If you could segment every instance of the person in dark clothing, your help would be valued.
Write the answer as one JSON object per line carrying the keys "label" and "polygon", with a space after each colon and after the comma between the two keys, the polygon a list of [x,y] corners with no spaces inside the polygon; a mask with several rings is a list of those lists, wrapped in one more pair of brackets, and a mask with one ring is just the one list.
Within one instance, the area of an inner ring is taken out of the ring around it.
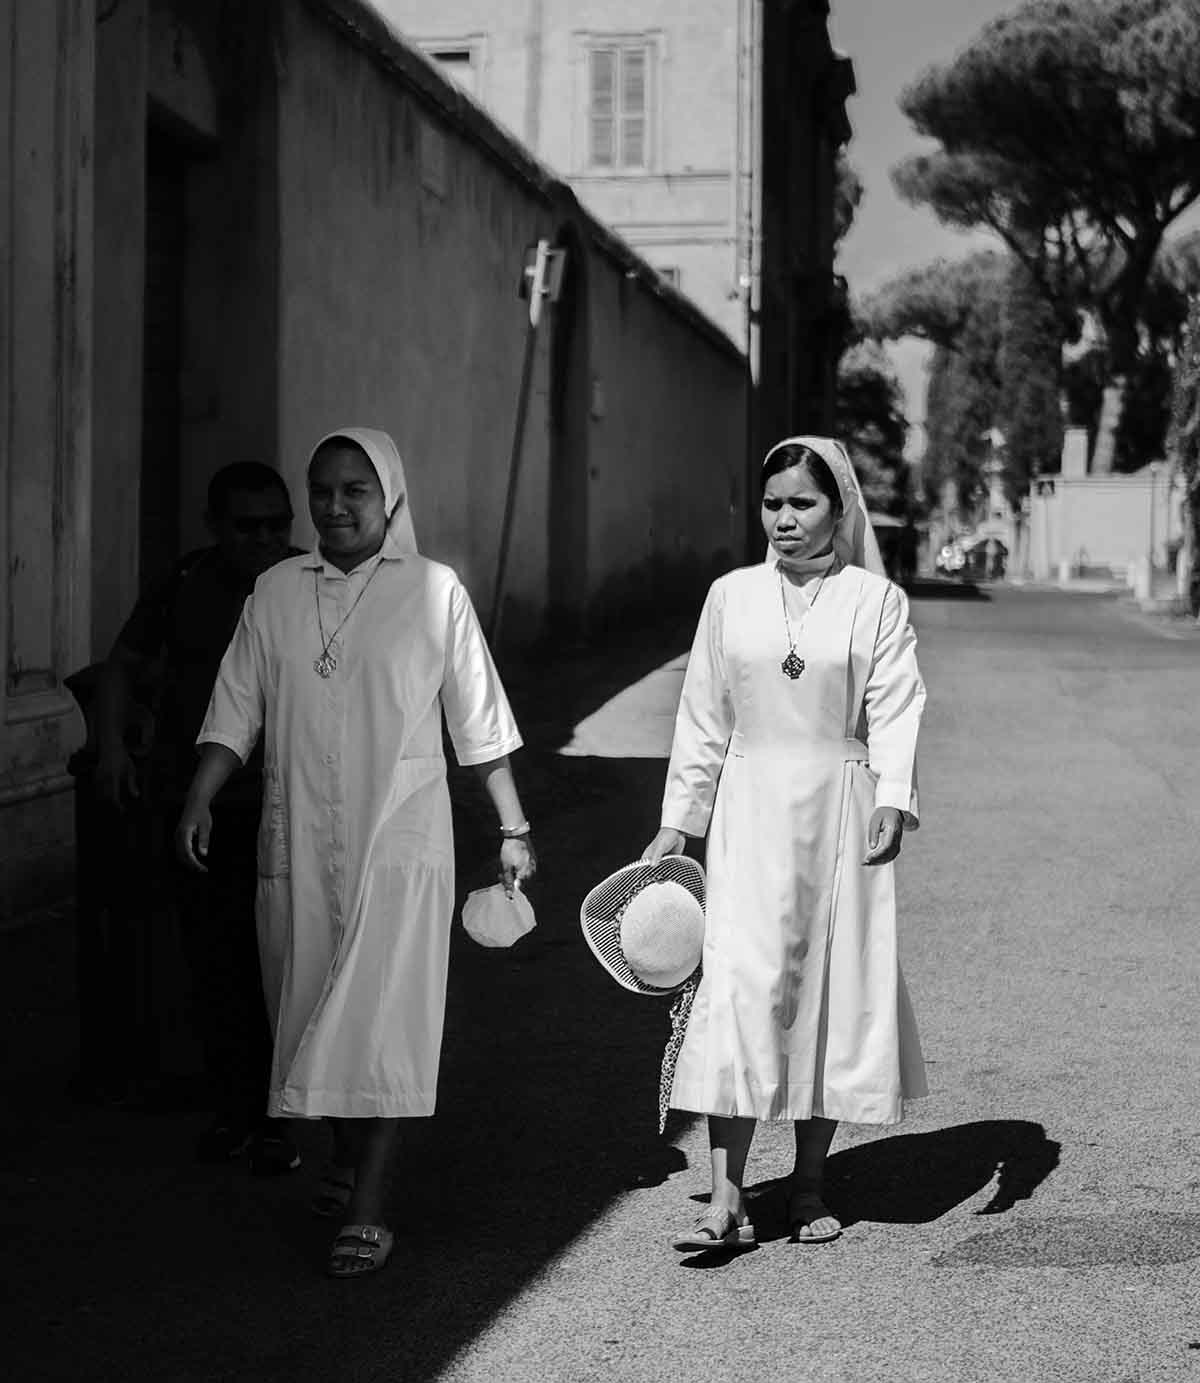
{"label": "person in dark clothing", "polygon": [[[97,713],[97,791],[103,800],[119,809],[139,797],[168,828],[177,819],[196,763],[195,743],[224,653],[258,575],[296,551],[289,543],[293,515],[287,488],[278,471],[249,460],[223,467],[209,484],[205,520],[214,542],[181,558],[162,581],[142,595],[117,638],[100,679]],[[219,1162],[249,1150],[251,1170],[264,1175],[298,1167],[299,1155],[277,1122],[266,1119],[271,1047],[259,965],[255,923],[256,849],[262,790],[262,745],[213,802],[213,815],[221,822],[203,875],[171,865],[171,900],[177,910],[194,990],[196,1016],[215,1108],[214,1124],[197,1140],[197,1157]],[[127,749],[125,732],[134,711],[134,689],[152,670],[157,672],[153,738],[140,771]]]}

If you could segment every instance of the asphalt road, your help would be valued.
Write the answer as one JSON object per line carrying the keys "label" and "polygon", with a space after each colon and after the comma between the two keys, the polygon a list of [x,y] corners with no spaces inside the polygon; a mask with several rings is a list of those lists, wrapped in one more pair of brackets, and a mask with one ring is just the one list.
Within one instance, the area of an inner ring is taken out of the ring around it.
{"label": "asphalt road", "polygon": [[[280,1182],[253,1181],[240,1165],[213,1171],[190,1162],[189,1141],[205,1120],[194,1108],[159,1114],[75,1105],[62,1094],[74,1060],[69,918],[0,936],[0,1087],[4,1252],[0,1365],[13,1380],[282,1380],[617,1383],[736,1379],[919,1383],[1200,1380],[1200,915],[1198,735],[1200,637],[1108,599],[998,589],[976,599],[936,589],[913,602],[930,702],[921,756],[923,828],[906,842],[900,877],[904,961],[929,1063],[931,1093],[897,1129],[840,1129],[831,1163],[832,1200],[848,1224],[842,1240],[819,1248],[788,1243],[776,1179],[789,1166],[788,1130],[761,1129],[749,1167],[761,1248],[743,1256],[678,1257],[667,1242],[707,1186],[704,1128],[678,1117],[662,1143],[655,1136],[656,1067],[667,1027],[662,1006],[621,992],[597,970],[577,937],[577,902],[590,883],[636,854],[654,827],[684,634],[677,628],[519,682],[514,691],[533,743],[519,769],[544,859],[536,931],[510,953],[485,952],[456,936],[438,1117],[412,1127],[398,1166],[391,1219],[401,1238],[387,1271],[367,1282],[329,1283],[320,1274],[329,1227],[304,1213],[323,1130],[302,1129],[308,1167]],[[463,888],[482,879],[483,812],[460,783]]]}

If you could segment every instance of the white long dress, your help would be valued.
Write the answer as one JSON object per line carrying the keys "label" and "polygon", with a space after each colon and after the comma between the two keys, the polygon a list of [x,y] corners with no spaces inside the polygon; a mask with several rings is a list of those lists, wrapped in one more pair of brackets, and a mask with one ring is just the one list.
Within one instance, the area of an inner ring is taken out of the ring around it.
{"label": "white long dress", "polygon": [[885,579],[855,566],[835,567],[820,586],[787,587],[789,619],[806,670],[794,681],[780,671],[787,648],[778,569],[771,563],[735,571],[713,583],[702,614],[683,685],[661,823],[698,837],[708,831],[706,928],[702,974],[674,1075],[670,1105],[683,1110],[778,1120],[820,1116],[863,1123],[893,1123],[902,1118],[902,1100],[927,1093],[918,1035],[898,962],[893,865],[864,867],[869,819],[874,806],[897,807],[917,826],[916,743],[925,698],[904,593]]}
{"label": "white long dress", "polygon": [[[258,930],[264,980],[276,1040],[268,1113],[278,1116],[423,1116],[434,1110],[443,1021],[454,886],[452,825],[441,733],[443,709],[460,764],[475,764],[510,753],[522,742],[467,594],[451,569],[416,555],[390,556],[385,552],[346,575],[314,554],[285,561],[260,577],[223,661],[199,741],[223,744],[245,758],[262,729],[265,743],[264,807],[259,836]],[[326,680],[312,666],[321,649],[316,600],[327,636],[349,615],[333,646],[338,667]]]}

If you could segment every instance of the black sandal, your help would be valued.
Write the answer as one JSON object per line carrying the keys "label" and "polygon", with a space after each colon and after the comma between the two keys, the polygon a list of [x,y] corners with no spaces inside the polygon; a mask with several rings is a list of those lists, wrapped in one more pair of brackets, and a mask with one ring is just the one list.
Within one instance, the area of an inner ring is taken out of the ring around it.
{"label": "black sandal", "polygon": [[330,1218],[342,1212],[348,1204],[355,1188],[355,1172],[353,1168],[340,1167],[329,1162],[322,1171],[317,1190],[309,1204],[312,1213],[323,1218]]}
{"label": "black sandal", "polygon": [[394,1245],[394,1235],[388,1228],[378,1225],[347,1225],[342,1227],[332,1246],[327,1266],[328,1276],[342,1278],[363,1276],[379,1271],[385,1266]]}
{"label": "black sandal", "polygon": [[[839,1238],[842,1232],[841,1224],[824,1203],[819,1185],[805,1185],[789,1193],[788,1206],[788,1220],[793,1241],[806,1244],[818,1244],[831,1242]],[[811,1232],[811,1224],[824,1219],[832,1219],[837,1225],[837,1229],[817,1234]]]}

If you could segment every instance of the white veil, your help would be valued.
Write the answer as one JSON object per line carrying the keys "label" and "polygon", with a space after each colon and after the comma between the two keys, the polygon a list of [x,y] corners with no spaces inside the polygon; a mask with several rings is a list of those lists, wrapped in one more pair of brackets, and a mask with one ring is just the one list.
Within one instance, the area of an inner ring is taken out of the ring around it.
{"label": "white veil", "polygon": [[[762,461],[764,467],[776,452],[787,446],[801,446],[817,454],[828,466],[836,481],[842,500],[843,514],[835,529],[833,541],[834,552],[843,564],[857,565],[879,575],[887,574],[851,460],[843,445],[835,439],[817,436],[802,435],[784,439],[773,446]],[[774,553],[768,547],[767,562],[775,561]]]}
{"label": "white veil", "polygon": [[383,491],[388,524],[382,551],[386,556],[400,556],[416,554],[418,550],[408,497],[403,463],[395,443],[389,434],[375,429],[349,427],[336,429],[320,440],[310,456],[310,465],[320,447],[333,440],[344,439],[360,447],[365,453],[376,471]]}

